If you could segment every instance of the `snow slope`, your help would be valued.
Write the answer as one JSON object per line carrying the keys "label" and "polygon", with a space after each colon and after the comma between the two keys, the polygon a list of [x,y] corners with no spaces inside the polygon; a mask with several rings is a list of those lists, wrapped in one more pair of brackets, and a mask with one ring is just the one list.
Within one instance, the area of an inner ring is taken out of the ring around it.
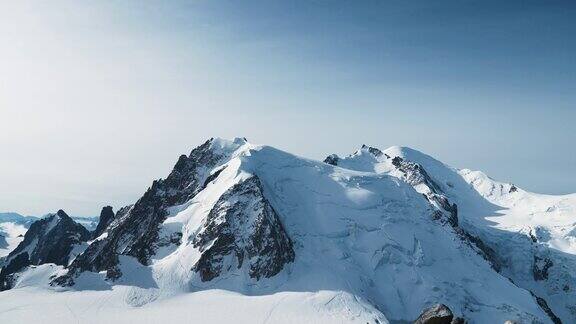
{"label": "snow slope", "polygon": [[[501,274],[511,279],[515,284],[532,292],[545,300],[555,314],[566,322],[576,322],[576,251],[576,194],[555,196],[530,193],[511,184],[496,181],[481,172],[464,169],[459,170],[446,165],[425,154],[406,147],[392,147],[382,152],[381,156],[375,156],[365,147],[351,155],[340,160],[338,164],[352,169],[365,170],[379,174],[399,175],[391,162],[396,157],[417,163],[423,167],[449,200],[458,206],[460,226],[482,240],[494,253],[494,260]],[[414,187],[421,192],[421,188]]]}
{"label": "snow slope", "polygon": [[[566,322],[572,322],[570,291],[557,294],[554,288],[566,281],[572,286],[571,270],[555,270],[571,260],[569,215],[574,197],[540,197],[490,180],[470,171],[453,169],[419,152],[405,148],[393,147],[384,151],[366,147],[343,159],[333,157],[331,164],[305,159],[270,147],[250,144],[244,139],[212,139],[188,157],[182,157],[168,178],[154,184],[138,202],[118,213],[108,228],[67,269],[46,264],[30,268],[18,277],[14,289],[0,293],[0,322],[10,324],[43,312],[47,322],[120,322],[127,319],[148,322],[187,320],[218,322],[236,322],[403,323],[413,321],[425,307],[442,302],[471,323],[502,323],[507,320],[529,323],[550,323],[552,319],[548,305]],[[543,271],[537,272],[547,280],[534,280],[534,263],[539,263]],[[553,214],[555,218],[542,221],[540,212]],[[546,257],[557,265],[547,267]],[[523,216],[527,209],[536,214]],[[540,209],[543,200],[550,206]]]}

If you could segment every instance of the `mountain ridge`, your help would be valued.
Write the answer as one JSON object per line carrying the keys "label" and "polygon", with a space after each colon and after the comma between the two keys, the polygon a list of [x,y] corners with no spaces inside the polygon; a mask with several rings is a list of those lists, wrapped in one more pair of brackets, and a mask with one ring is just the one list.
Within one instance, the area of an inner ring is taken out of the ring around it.
{"label": "mountain ridge", "polygon": [[[180,158],[167,179],[155,181],[138,202],[119,211],[82,253],[67,266],[50,270],[44,267],[28,270],[16,284],[15,292],[34,271],[48,271],[52,278],[41,283],[53,282],[50,291],[69,290],[81,293],[88,287],[110,287],[133,287],[138,300],[165,300],[183,293],[198,293],[206,290],[223,289],[247,296],[267,296],[288,291],[303,293],[315,291],[343,292],[355,298],[330,311],[340,313],[343,306],[360,310],[360,318],[379,323],[414,320],[424,308],[438,302],[446,303],[456,314],[472,322],[513,320],[545,322],[574,319],[569,300],[558,303],[573,293],[556,287],[574,283],[574,272],[558,266],[557,260],[569,265],[575,259],[570,255],[557,255],[555,251],[570,252],[570,239],[548,229],[546,222],[541,222],[526,233],[513,226],[514,212],[499,222],[492,221],[493,216],[502,213],[502,203],[512,212],[520,200],[538,202],[540,198],[509,184],[498,183],[476,172],[454,169],[422,153],[408,148],[392,147],[383,151],[364,145],[348,157],[329,156],[324,163],[296,156],[271,147],[250,144],[243,137],[232,140],[212,139]],[[530,260],[530,267],[518,269],[510,265],[513,251]],[[512,237],[516,240],[509,252],[499,245],[511,236],[499,233],[507,228],[514,230]],[[573,207],[570,195],[552,201],[557,208],[557,218],[565,218],[559,201]],[[262,207],[246,207],[253,202]]]}

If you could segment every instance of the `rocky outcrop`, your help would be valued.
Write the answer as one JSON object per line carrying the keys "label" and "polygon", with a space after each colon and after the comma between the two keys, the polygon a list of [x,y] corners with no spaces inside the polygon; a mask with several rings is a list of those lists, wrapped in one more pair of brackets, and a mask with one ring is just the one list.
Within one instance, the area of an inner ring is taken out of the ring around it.
{"label": "rocky outcrop", "polygon": [[92,238],[96,238],[103,234],[107,228],[112,222],[114,219],[115,215],[111,206],[106,206],[102,208],[102,209],[97,227],[96,228],[92,234]]}
{"label": "rocky outcrop", "polygon": [[535,298],[538,304],[541,308],[548,316],[553,323],[556,324],[562,324],[562,320],[552,311],[545,299],[542,298],[536,295],[531,291],[530,290],[531,295]]}
{"label": "rocky outcrop", "polygon": [[[439,209],[438,212],[433,214],[434,219],[449,224],[453,227],[458,227],[458,211],[456,203],[450,203],[440,187],[428,174],[424,168],[420,164],[406,160],[398,156],[397,156],[392,159],[392,164],[397,170],[401,172],[403,180],[415,188],[425,196],[427,200],[433,204]],[[429,190],[418,190],[417,186],[423,186]]]}
{"label": "rocky outcrop", "polygon": [[534,255],[533,268],[532,266],[533,272],[533,276],[535,281],[539,281],[548,279],[548,270],[553,266],[553,262],[548,258],[544,257],[544,258]]}
{"label": "rocky outcrop", "polygon": [[246,268],[250,277],[256,279],[272,277],[281,271],[285,264],[292,262],[295,256],[292,243],[285,231],[277,214],[264,196],[260,182],[255,175],[248,179],[238,183],[221,196],[209,213],[201,231],[193,239],[193,244],[202,253],[200,258],[193,268],[199,275],[202,281],[209,281],[234,267],[238,269]]}
{"label": "rocky outcrop", "polygon": [[226,167],[223,167],[208,175],[202,186],[202,190],[208,186],[208,184],[213,182],[217,179],[220,174],[225,168]]}
{"label": "rocky outcrop", "polygon": [[437,208],[432,216],[434,220],[450,225],[464,242],[469,245],[489,263],[495,271],[500,272],[502,267],[502,263],[495,250],[486,244],[480,237],[473,235],[459,226],[458,215],[458,208],[455,203],[451,203],[446,195],[438,184],[434,181],[420,164],[406,160],[397,156],[392,159],[392,163],[401,173],[404,180],[424,195],[429,202]]}
{"label": "rocky outcrop", "polygon": [[414,324],[451,324],[454,317],[452,312],[446,305],[442,304],[436,304],[424,310],[420,316],[414,322]]}
{"label": "rocky outcrop", "polygon": [[22,242],[8,255],[0,272],[0,291],[11,288],[14,274],[21,270],[28,265],[37,265],[47,263],[53,263],[59,265],[68,265],[70,257],[70,253],[76,245],[86,241],[90,238],[90,233],[81,225],[77,223],[63,211],[59,210],[58,212],[47,217],[34,222],[26,233]]}
{"label": "rocky outcrop", "polygon": [[[362,152],[366,152],[373,156],[374,158],[378,158],[383,155],[383,152],[377,148],[369,146],[363,144],[359,150],[351,156],[353,156],[361,153]],[[324,159],[323,162],[332,165],[337,166],[341,160],[341,158],[336,154],[331,154]],[[390,157],[386,155],[386,159]]]}
{"label": "rocky outcrop", "polygon": [[331,154],[325,158],[323,162],[332,165],[337,166],[340,159],[337,154]]}
{"label": "rocky outcrop", "polygon": [[8,243],[6,239],[6,237],[1,231],[0,234],[0,249],[4,249],[4,248],[8,247]]}
{"label": "rocky outcrop", "polygon": [[362,149],[368,150],[368,152],[372,154],[375,157],[379,157],[384,154],[383,153],[380,149],[365,145],[364,143],[361,148]]}
{"label": "rocky outcrop", "polygon": [[416,186],[420,184],[424,184],[429,187],[431,191],[435,193],[439,193],[442,191],[439,186],[435,183],[424,169],[424,168],[417,163],[405,160],[398,156],[397,156],[392,159],[392,164],[400,171],[404,174],[404,178],[406,182],[413,186]]}
{"label": "rocky outcrop", "polygon": [[119,211],[108,228],[106,237],[92,243],[83,254],[76,258],[69,268],[68,274],[55,280],[54,283],[62,285],[72,285],[74,276],[83,271],[106,271],[108,279],[115,279],[122,275],[117,266],[119,261],[118,255],[126,255],[134,257],[143,265],[147,265],[159,246],[167,244],[179,244],[180,238],[176,237],[165,240],[160,240],[159,231],[162,223],[168,215],[168,208],[183,204],[191,199],[219,174],[215,173],[209,174],[225,157],[223,152],[212,148],[213,138],[206,142],[192,151],[189,156],[183,155],[179,158],[172,171],[167,178],[154,181],[152,185],[146,192],[134,205]]}
{"label": "rocky outcrop", "polygon": [[476,251],[479,254],[487,261],[495,271],[500,273],[502,269],[502,262],[499,257],[495,250],[486,244],[482,239],[477,236],[473,235],[466,231],[458,228],[457,232],[463,240],[472,246]]}

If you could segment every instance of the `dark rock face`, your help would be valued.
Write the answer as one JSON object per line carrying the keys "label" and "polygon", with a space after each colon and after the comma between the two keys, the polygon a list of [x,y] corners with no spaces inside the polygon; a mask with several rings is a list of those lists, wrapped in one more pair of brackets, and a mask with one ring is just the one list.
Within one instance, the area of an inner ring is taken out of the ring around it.
{"label": "dark rock face", "polygon": [[447,211],[446,217],[440,218],[445,222],[449,224],[453,227],[458,227],[458,209],[456,204],[451,204],[448,200],[444,195],[434,194],[430,194],[426,197],[431,201],[434,202],[442,208],[446,213]]}
{"label": "dark rock face", "polygon": [[[159,242],[159,227],[168,215],[167,208],[182,204],[194,197],[207,184],[209,175],[205,173],[216,166],[223,157],[211,150],[212,138],[200,146],[194,149],[188,157],[184,155],[180,156],[173,170],[166,179],[156,180],[141,198],[132,206],[126,207],[118,211],[113,221],[108,227],[108,233],[107,237],[92,243],[85,252],[76,258],[69,268],[68,274],[55,280],[54,283],[62,285],[73,285],[73,277],[83,271],[107,271],[108,278],[115,279],[122,275],[118,267],[118,255],[122,254],[136,257],[140,263],[147,265],[150,258],[160,245],[164,245],[167,242]],[[175,238],[168,241],[179,243],[180,238]]]}
{"label": "dark rock face", "polygon": [[442,304],[436,304],[424,310],[422,313],[414,323],[415,324],[451,324],[454,316],[452,312],[446,305]]}
{"label": "dark rock face", "polygon": [[398,156],[397,156],[392,159],[392,164],[400,171],[404,174],[406,182],[414,186],[423,183],[427,185],[434,193],[441,193],[442,191],[438,185],[434,182],[424,169],[424,168],[417,163],[405,160]]}
{"label": "dark rock face", "polygon": [[24,252],[15,256],[6,266],[1,269],[0,274],[0,290],[11,289],[11,280],[10,275],[13,274],[30,265],[30,260],[28,252]]}
{"label": "dark rock face", "polygon": [[37,265],[47,263],[54,263],[58,265],[68,265],[70,254],[74,245],[87,241],[90,237],[90,233],[84,227],[73,220],[63,211],[59,209],[58,213],[34,222],[26,233],[23,241],[19,244],[17,248],[8,255],[0,272],[0,289],[3,290],[11,288],[12,282],[12,275],[29,265]]}
{"label": "dark rock face", "polygon": [[8,247],[8,243],[5,236],[0,232],[0,248],[4,248]]}
{"label": "dark rock face", "polygon": [[192,270],[198,272],[202,281],[210,281],[234,265],[239,269],[246,263],[250,277],[256,279],[272,277],[281,271],[285,264],[292,262],[295,256],[292,243],[285,231],[276,213],[264,196],[259,179],[254,176],[234,186],[222,195],[208,215],[202,231],[197,234],[192,240],[195,247],[201,251],[202,255]]}
{"label": "dark rock face", "polygon": [[377,148],[376,148],[363,144],[362,147],[362,149],[367,149],[369,153],[371,153],[373,156],[378,157],[382,155],[383,153],[382,151]]}
{"label": "dark rock face", "polygon": [[448,223],[453,227],[458,227],[458,212],[456,204],[451,204],[441,189],[440,186],[435,183],[422,166],[417,163],[405,160],[397,156],[392,159],[392,163],[403,175],[404,180],[410,185],[415,186],[423,184],[429,188],[430,192],[424,195],[428,201],[435,204],[444,211],[433,215],[434,219],[439,220],[444,223]]}
{"label": "dark rock face", "polygon": [[332,154],[325,158],[323,162],[332,165],[337,166],[340,159],[336,154]]}
{"label": "dark rock face", "polygon": [[102,210],[100,214],[99,222],[96,228],[92,234],[92,238],[96,238],[100,236],[107,228],[112,222],[114,219],[115,215],[111,206],[107,206],[102,208]]}
{"label": "dark rock face", "polygon": [[500,272],[502,269],[502,263],[495,250],[490,247],[480,238],[460,229],[458,232],[461,237],[467,242],[477,249],[477,251],[485,260],[489,262],[491,266],[496,272]]}
{"label": "dark rock face", "polygon": [[220,174],[225,168],[224,166],[223,168],[221,168],[216,171],[208,176],[204,182],[202,189],[206,188],[208,185],[210,183],[217,179]]}
{"label": "dark rock face", "polygon": [[[68,274],[55,279],[53,283],[63,285],[73,285],[75,276],[83,271],[106,271],[108,279],[115,279],[123,275],[118,267],[119,255],[128,255],[137,258],[141,264],[146,265],[159,246],[172,244],[179,245],[182,240],[182,233],[173,233],[168,237],[159,237],[160,226],[168,215],[167,208],[187,202],[218,177],[223,168],[208,174],[223,159],[210,148],[210,140],[192,151],[189,157],[181,156],[170,175],[164,180],[156,180],[145,194],[133,205],[120,210],[107,228],[108,235],[92,243],[70,266]],[[191,239],[193,245],[203,254],[191,270],[198,272],[201,281],[209,281],[231,268],[233,263],[238,269],[246,266],[249,276],[256,279],[271,277],[281,271],[286,263],[292,262],[295,256],[292,244],[276,213],[264,196],[259,179],[254,176],[231,188],[221,196],[209,214],[202,230]]]}
{"label": "dark rock face", "polygon": [[534,255],[533,270],[533,274],[534,280],[539,281],[548,279],[548,272],[549,268],[553,266],[553,262],[548,258],[542,258],[536,255]]}
{"label": "dark rock face", "polygon": [[544,299],[540,297],[535,295],[534,293],[530,291],[531,295],[535,298],[538,304],[541,308],[548,316],[554,324],[562,324],[562,322],[560,318],[556,316],[552,310],[550,308],[547,303]]}

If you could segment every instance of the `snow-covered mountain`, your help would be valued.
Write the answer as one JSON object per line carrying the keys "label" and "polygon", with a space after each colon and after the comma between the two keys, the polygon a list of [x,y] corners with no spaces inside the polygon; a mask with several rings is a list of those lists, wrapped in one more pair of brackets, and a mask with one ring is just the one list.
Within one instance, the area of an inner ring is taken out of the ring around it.
{"label": "snow-covered mountain", "polygon": [[[502,323],[507,320],[523,323],[576,323],[576,266],[576,195],[551,196],[528,193],[513,185],[500,183],[479,172],[452,168],[422,153],[397,146],[383,151],[365,146],[347,157],[330,156],[323,162],[306,159],[266,146],[254,145],[241,138],[232,140],[212,139],[180,158],[167,178],[155,181],[138,201],[113,213],[110,209],[102,212],[97,229],[89,235],[78,233],[67,256],[54,261],[28,262],[32,265],[10,272],[10,289],[0,293],[0,322],[34,320],[34,314],[42,311],[48,321],[117,322],[129,319],[147,322],[186,320],[194,322],[311,322],[404,323],[416,320],[424,309],[440,302],[469,323]],[[434,309],[446,316],[446,307],[434,306],[420,317],[421,324]],[[13,257],[31,245],[23,242],[12,252]]]}
{"label": "snow-covered mountain", "polygon": [[89,238],[90,232],[81,225],[77,223],[63,211],[59,210],[56,214],[50,215],[32,223],[30,227],[17,247],[1,260],[2,269],[0,271],[0,290],[4,290],[12,288],[19,272],[29,266],[49,263],[58,265],[67,266],[70,260],[82,251],[82,246]]}
{"label": "snow-covered mountain", "polygon": [[[531,292],[543,309],[547,310],[551,318],[569,323],[576,322],[576,262],[576,194],[557,196],[537,194],[527,192],[511,184],[501,183],[490,178],[482,172],[465,169],[459,170],[448,166],[420,152],[404,147],[392,147],[380,153],[374,148],[364,147],[344,159],[333,156],[328,159],[341,167],[407,178],[404,173],[398,166],[398,161],[409,161],[426,171],[451,203],[458,205],[460,227],[470,234],[473,241],[480,239],[480,247],[484,249],[495,270],[519,286]],[[428,195],[430,191],[426,186],[412,184],[418,192]]]}
{"label": "snow-covered mountain", "polygon": [[[41,218],[50,217],[51,215],[49,214],[42,217],[30,216],[24,216],[20,214],[12,212],[0,213],[0,258],[7,256],[12,251],[13,251],[24,238],[24,235],[32,223],[33,223]],[[75,221],[80,224],[90,231],[94,231],[99,221],[98,217],[69,216]]]}

